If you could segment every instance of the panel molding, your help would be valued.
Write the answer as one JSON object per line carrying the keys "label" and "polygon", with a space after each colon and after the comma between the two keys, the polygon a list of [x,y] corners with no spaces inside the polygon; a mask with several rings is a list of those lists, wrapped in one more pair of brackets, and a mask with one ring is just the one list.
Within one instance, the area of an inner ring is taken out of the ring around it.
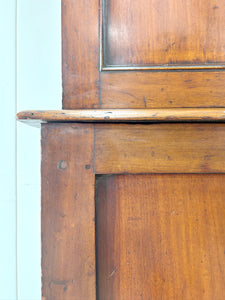
{"label": "panel molding", "polygon": [[153,66],[155,65],[141,66],[126,66],[106,65],[102,65],[101,67],[101,71],[140,71],[138,70],[153,71],[157,70],[161,71],[166,70],[164,71],[173,70],[219,70],[217,69],[225,70],[225,65],[221,64],[222,65],[214,64],[203,64],[201,65],[159,65]]}

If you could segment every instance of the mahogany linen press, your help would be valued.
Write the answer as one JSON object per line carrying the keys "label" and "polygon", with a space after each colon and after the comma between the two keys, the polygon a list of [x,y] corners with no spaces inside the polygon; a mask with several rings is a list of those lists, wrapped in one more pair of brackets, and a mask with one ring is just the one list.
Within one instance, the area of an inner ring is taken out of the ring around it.
{"label": "mahogany linen press", "polygon": [[42,183],[42,300],[182,300],[225,300],[225,294],[225,68],[225,4],[223,0],[138,0],[62,0],[62,58],[63,96],[62,111],[24,111],[17,114],[18,119],[36,125],[41,123],[42,159],[41,165]]}

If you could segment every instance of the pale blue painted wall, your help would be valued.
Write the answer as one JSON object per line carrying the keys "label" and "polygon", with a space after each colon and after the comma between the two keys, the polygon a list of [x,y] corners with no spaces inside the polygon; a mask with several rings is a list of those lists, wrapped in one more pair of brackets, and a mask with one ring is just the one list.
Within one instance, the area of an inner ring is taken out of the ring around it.
{"label": "pale blue painted wall", "polygon": [[1,39],[0,56],[0,101],[1,105],[0,114],[1,123],[0,130],[0,152],[1,156],[0,179],[1,190],[0,203],[0,222],[1,236],[0,259],[0,300],[12,300],[16,299],[16,167],[16,127],[15,123],[16,103],[16,99],[15,95],[16,91],[15,86],[15,45],[16,37],[15,33],[16,23],[16,1],[10,0],[12,1],[1,1],[0,10],[0,35]]}
{"label": "pale blue painted wall", "polygon": [[[2,43],[0,49],[1,64],[0,73],[0,94],[1,108],[0,112],[2,124],[0,128],[1,154],[0,180],[1,184],[0,213],[1,242],[0,253],[0,300],[41,300],[41,279],[40,256],[41,243],[40,236],[40,130],[21,124],[15,125],[15,112],[27,109],[61,109],[61,0],[16,0],[1,1],[1,2],[0,11],[0,34]],[[16,35],[17,37],[17,52],[16,49]],[[16,237],[17,239],[17,252],[16,249]]]}
{"label": "pale blue painted wall", "polygon": [[[61,77],[61,0],[17,0],[17,107],[18,111],[30,109],[61,109],[62,105],[61,94],[62,96]],[[17,134],[17,171],[18,196],[17,209],[18,271],[18,300],[41,300],[41,270],[40,265],[41,261],[40,226],[40,130],[23,124],[19,124]]]}

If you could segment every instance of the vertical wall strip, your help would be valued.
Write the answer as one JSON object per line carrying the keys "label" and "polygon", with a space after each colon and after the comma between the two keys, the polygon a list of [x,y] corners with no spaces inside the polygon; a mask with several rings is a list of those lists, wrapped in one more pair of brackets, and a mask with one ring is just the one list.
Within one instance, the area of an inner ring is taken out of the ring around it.
{"label": "vertical wall strip", "polygon": [[[16,273],[16,299],[19,300],[18,293],[18,248],[17,250],[18,241],[17,236],[18,238],[17,226],[18,222],[17,213],[17,208],[18,192],[17,173],[17,137],[18,133],[17,128],[17,123],[15,120],[15,176],[15,215],[16,225],[15,223],[16,229],[16,250],[15,248],[16,256],[16,267],[15,265]],[[19,0],[15,0],[15,112],[17,112],[17,87],[17,19],[18,21],[17,14],[17,1]]]}
{"label": "vertical wall strip", "polygon": [[[61,62],[61,0],[55,0],[43,1],[37,0],[17,0],[17,111],[33,109],[61,109],[62,105]],[[38,129],[19,123],[17,125],[17,246],[18,268],[17,272],[18,276],[18,300],[41,300],[41,256],[40,215],[41,208],[40,203],[40,132]]]}
{"label": "vertical wall strip", "polygon": [[16,0],[10,1],[2,1],[0,7],[0,34],[2,43],[0,50],[0,99],[1,107],[0,114],[1,122],[0,137],[1,145],[0,149],[1,157],[0,180],[1,189],[0,206],[0,222],[1,234],[0,265],[1,269],[0,276],[0,299],[12,300],[16,300],[16,198],[15,167],[16,163],[15,156],[16,156],[15,149],[15,137],[16,133],[15,126],[15,114],[16,112],[15,101],[15,27],[16,18],[15,14],[16,10]]}

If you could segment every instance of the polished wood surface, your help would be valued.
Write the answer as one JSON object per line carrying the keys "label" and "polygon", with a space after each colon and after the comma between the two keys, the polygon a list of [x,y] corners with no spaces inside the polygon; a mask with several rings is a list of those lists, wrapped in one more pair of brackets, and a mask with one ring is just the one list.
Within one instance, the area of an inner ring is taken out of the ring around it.
{"label": "polished wood surface", "polygon": [[218,72],[195,72],[191,71],[187,72],[174,72],[170,71],[166,72],[137,72],[131,71],[115,72],[101,72],[101,108],[164,108],[193,107],[225,107],[225,88],[224,90],[225,74],[223,71]]}
{"label": "polished wood surface", "polygon": [[[62,37],[63,111],[22,111],[17,117],[22,121],[42,124],[42,246],[43,300],[95,300],[162,299],[169,300],[182,299],[223,300],[225,292],[224,255],[225,244],[224,199],[224,176],[225,170],[225,124],[213,124],[208,122],[225,122],[225,52],[224,19],[225,7],[222,0],[155,1],[103,0],[84,1],[62,0]],[[159,124],[99,124],[105,122],[146,123],[155,122]],[[161,124],[163,122],[207,122],[202,124]]]}
{"label": "polished wood surface", "polygon": [[103,48],[104,65],[109,66],[130,66],[178,65],[190,65],[195,64],[200,65],[225,63],[225,37],[224,33],[225,23],[225,6],[223,0],[213,1],[209,0],[189,1],[163,0],[159,1],[151,0],[127,1],[117,0],[111,1],[107,0],[103,2],[105,6],[103,20],[104,31]]}
{"label": "polished wood surface", "polygon": [[106,0],[88,2],[82,1],[62,0],[63,71],[63,109],[72,109],[103,108],[107,109],[120,108],[152,108],[205,107],[225,107],[225,92],[224,87],[225,75],[225,54],[224,19],[225,7],[222,0],[181,1],[169,0],[156,1],[150,0],[130,1],[120,0],[110,1]]}
{"label": "polished wood surface", "polygon": [[225,124],[152,124],[148,125],[134,124],[96,124],[95,137],[95,173],[100,174],[135,173],[225,173]]}
{"label": "polished wood surface", "polygon": [[169,174],[159,175],[119,175],[103,176],[98,179],[96,204],[97,236],[97,266],[98,300],[137,300],[141,299],[168,300],[176,299],[189,300],[195,299],[214,300],[223,300],[225,293],[225,259],[224,255],[225,243],[225,196],[224,175],[212,174]]}
{"label": "polished wood surface", "polygon": [[42,127],[42,295],[44,300],[56,300],[87,299],[94,300],[96,295],[95,266],[95,226],[94,181],[93,158],[94,136],[93,125],[81,124],[73,124],[43,124]]}
{"label": "polished wood surface", "polygon": [[[62,300],[79,299],[125,299],[169,299],[223,299],[224,293],[224,189],[224,175],[214,173],[225,173],[225,143],[224,124],[103,124],[54,123],[42,125],[42,286],[43,299]],[[97,270],[94,264],[97,259]]]}
{"label": "polished wood surface", "polygon": [[84,0],[80,1],[68,0],[62,0],[62,68],[63,90],[63,107],[68,109],[75,108],[95,108],[99,107],[99,73],[98,69],[99,63],[99,5],[98,0]]}
{"label": "polished wood surface", "polygon": [[191,122],[195,121],[202,122],[214,122],[212,121],[221,122],[225,122],[225,108],[208,108],[202,109],[198,108],[199,109],[130,109],[116,109],[108,110],[104,109],[92,110],[70,110],[48,111],[23,111],[17,114],[17,119],[26,122],[37,125],[38,123],[51,122]]}

